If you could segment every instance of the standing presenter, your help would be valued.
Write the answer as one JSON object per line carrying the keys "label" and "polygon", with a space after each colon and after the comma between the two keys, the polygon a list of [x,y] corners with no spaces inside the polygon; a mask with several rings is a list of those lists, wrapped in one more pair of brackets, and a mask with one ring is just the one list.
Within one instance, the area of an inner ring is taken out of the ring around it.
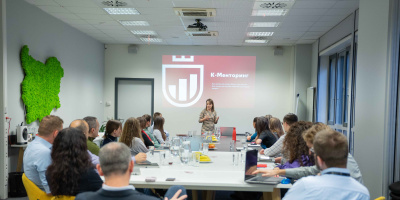
{"label": "standing presenter", "polygon": [[212,99],[207,99],[206,102],[206,107],[200,114],[199,119],[199,123],[203,123],[202,126],[201,133],[205,133],[207,131],[214,131],[214,124],[217,124],[219,119],[215,110],[214,109],[214,104]]}

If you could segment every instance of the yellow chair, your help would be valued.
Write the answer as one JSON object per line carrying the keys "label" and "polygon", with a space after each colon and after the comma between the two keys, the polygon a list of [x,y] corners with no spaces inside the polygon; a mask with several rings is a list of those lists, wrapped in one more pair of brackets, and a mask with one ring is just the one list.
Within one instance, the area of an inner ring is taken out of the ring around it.
{"label": "yellow chair", "polygon": [[32,181],[27,178],[25,174],[23,174],[22,179],[23,183],[27,193],[29,200],[51,200],[53,196],[49,195],[48,195],[37,186]]}
{"label": "yellow chair", "polygon": [[385,200],[385,198],[386,197],[382,196],[375,199],[376,200]]}
{"label": "yellow chair", "polygon": [[60,195],[58,196],[54,196],[50,199],[53,200],[75,200],[75,196],[70,196]]}

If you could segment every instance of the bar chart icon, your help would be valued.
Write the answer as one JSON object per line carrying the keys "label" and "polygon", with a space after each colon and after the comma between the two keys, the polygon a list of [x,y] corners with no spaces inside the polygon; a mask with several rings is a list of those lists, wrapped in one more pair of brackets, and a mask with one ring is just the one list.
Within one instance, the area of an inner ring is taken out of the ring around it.
{"label": "bar chart icon", "polygon": [[[180,107],[188,107],[194,105],[200,98],[203,92],[204,66],[202,65],[170,65],[167,64],[163,65],[162,78],[162,88],[165,99],[170,103],[175,106]],[[169,75],[168,70],[170,69],[174,69],[176,74],[177,70],[181,71],[178,80],[169,80],[177,77],[173,75]],[[188,69],[191,69],[188,74]],[[192,73],[195,71],[196,73]]]}

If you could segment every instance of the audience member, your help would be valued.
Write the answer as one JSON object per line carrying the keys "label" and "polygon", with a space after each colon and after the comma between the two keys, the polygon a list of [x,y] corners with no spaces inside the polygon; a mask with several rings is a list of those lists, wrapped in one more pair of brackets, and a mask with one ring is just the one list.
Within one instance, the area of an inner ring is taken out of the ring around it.
{"label": "audience member", "polygon": [[270,130],[269,127],[269,123],[268,119],[262,116],[257,118],[256,127],[256,131],[258,135],[258,139],[256,141],[257,144],[261,144],[261,147],[264,148],[268,148],[272,146],[278,139]]}
{"label": "audience member", "polygon": [[[101,148],[99,155],[100,157],[100,164],[96,166],[100,174],[105,177],[105,181],[101,189],[96,192],[89,192],[81,193],[76,196],[76,200],[109,200],[118,199],[129,200],[133,199],[148,200],[159,200],[159,198],[146,195],[135,190],[134,186],[130,185],[129,182],[134,165],[130,158],[131,154],[129,149],[124,143],[111,143]],[[187,198],[186,191],[182,186],[172,186],[165,195],[166,199],[177,200],[182,200]]]}
{"label": "audience member", "polygon": [[98,145],[93,142],[93,141],[98,135],[100,126],[98,121],[96,117],[88,116],[82,119],[87,122],[87,123],[89,127],[89,131],[87,143],[88,150],[93,154],[98,155],[100,149]]}
{"label": "audience member", "polygon": [[302,166],[313,166],[314,162],[313,157],[309,155],[309,151],[306,143],[302,137],[302,133],[306,130],[312,127],[312,122],[299,121],[293,124],[290,128],[283,142],[283,155],[287,161],[283,164],[278,166],[279,169],[296,168]]}
{"label": "audience member", "polygon": [[370,197],[368,189],[354,179],[350,177],[350,171],[346,167],[348,152],[348,145],[346,137],[341,133],[331,130],[324,130],[316,134],[313,145],[315,155],[316,165],[322,171],[320,176],[311,176],[300,179],[290,188],[283,199],[324,199],[347,200],[369,200]]}
{"label": "audience member", "polygon": [[[263,176],[274,176],[278,175],[283,176],[294,179],[299,179],[311,175],[316,175],[321,172],[316,165],[309,167],[303,167],[287,169],[269,170],[259,170],[260,173],[263,173]],[[312,144],[314,140],[314,136],[319,132],[325,130],[331,130],[328,126],[322,123],[316,123],[309,129],[303,132],[303,137],[306,142],[308,147],[311,148],[313,147],[309,145]],[[357,163],[351,155],[352,154],[348,154],[347,165],[347,169],[349,169],[351,177],[352,177],[362,184],[363,182],[362,175],[360,171]]]}
{"label": "audience member", "polygon": [[152,132],[151,130],[150,132],[151,123],[152,125],[151,116],[147,114],[146,114],[142,116],[146,119],[146,128],[144,129],[145,133],[149,136],[154,143],[155,148],[161,147],[160,146],[160,145],[158,141],[154,136]]}
{"label": "audience member", "polygon": [[[283,128],[285,132],[284,133],[274,144],[274,145],[269,148],[265,149],[266,150],[262,149],[259,154],[263,154],[267,156],[274,157],[282,156],[282,152],[283,142],[285,138],[286,134],[290,128],[291,125],[298,121],[298,117],[294,114],[292,113],[288,113],[290,114],[286,114],[283,119]],[[280,158],[276,160],[281,160]]]}
{"label": "audience member", "polygon": [[143,117],[138,117],[137,120],[139,121],[141,133],[144,143],[147,149],[148,148],[150,147],[148,146],[154,146],[154,143],[150,137],[144,130],[146,127],[146,119]]}
{"label": "audience member", "polygon": [[117,142],[117,138],[121,136],[122,130],[122,124],[120,121],[116,120],[109,120],[106,125],[106,128],[105,133],[103,137],[104,139],[101,144],[101,148],[102,147],[110,142]]}
{"label": "audience member", "polygon": [[52,162],[47,169],[46,176],[51,192],[52,196],[64,195],[71,196],[75,196],[79,193],[89,191],[96,191],[101,188],[103,182],[97,172],[95,171],[94,166],[91,162],[87,149],[86,138],[84,134],[81,130],[74,128],[67,128],[60,131],[54,141],[51,154]]}
{"label": "audience member", "polygon": [[39,125],[38,134],[32,142],[28,146],[24,152],[23,160],[23,164],[24,172],[28,179],[32,181],[37,186],[48,194],[52,193],[51,192],[48,183],[46,179],[46,171],[48,167],[52,162],[51,157],[51,150],[53,142],[57,135],[63,128],[63,121],[60,117],[52,115],[48,115],[42,119]]}
{"label": "audience member", "polygon": [[[247,136],[247,142],[250,142],[254,140],[258,139],[257,136],[257,132],[255,131],[255,133],[253,135],[249,136]],[[253,120],[253,124],[254,130],[256,127],[257,118],[256,116]]]}
{"label": "audience member", "polygon": [[130,147],[131,155],[135,156],[136,155],[141,152],[145,153],[149,152],[145,145],[141,134],[139,121],[135,118],[132,117],[127,119],[124,125],[124,126],[121,137],[119,141]]}
{"label": "audience member", "polygon": [[282,127],[281,122],[278,118],[272,117],[269,122],[269,126],[272,133],[276,134],[279,138],[285,134],[285,132],[284,132]]}
{"label": "audience member", "polygon": [[[153,130],[154,132],[154,119],[159,116],[160,117],[164,117],[161,115],[163,114],[159,112],[155,112],[153,115],[153,123],[149,129],[154,136]],[[167,130],[164,130],[164,132],[166,136],[167,139],[165,140],[168,140],[170,134],[169,133]]]}
{"label": "audience member", "polygon": [[162,117],[159,116],[154,118],[154,128],[153,133],[156,138],[160,144],[164,144],[167,137],[164,131],[164,123],[165,121],[163,117]]}

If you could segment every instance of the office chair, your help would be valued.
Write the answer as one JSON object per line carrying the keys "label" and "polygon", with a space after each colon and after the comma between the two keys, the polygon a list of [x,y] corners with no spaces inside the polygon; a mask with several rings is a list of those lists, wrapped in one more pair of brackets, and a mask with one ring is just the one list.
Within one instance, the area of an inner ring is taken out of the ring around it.
{"label": "office chair", "polygon": [[22,177],[22,181],[27,193],[29,200],[38,200],[36,199],[45,200],[51,200],[53,196],[49,195],[48,195],[37,186],[30,180],[26,177],[25,172]]}

